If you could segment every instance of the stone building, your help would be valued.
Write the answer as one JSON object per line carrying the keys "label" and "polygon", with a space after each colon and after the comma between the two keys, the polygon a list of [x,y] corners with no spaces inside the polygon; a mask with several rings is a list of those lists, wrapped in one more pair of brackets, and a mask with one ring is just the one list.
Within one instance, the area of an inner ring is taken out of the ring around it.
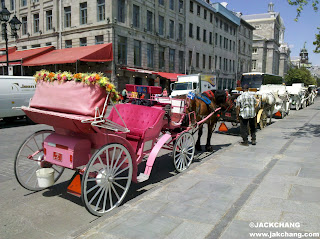
{"label": "stone building", "polygon": [[[284,24],[279,12],[274,12],[274,4],[270,3],[268,6],[268,11],[267,13],[248,15],[243,16],[244,21],[245,20],[255,28],[253,35],[252,63],[252,69],[250,70],[254,71],[267,73],[279,75],[279,74],[284,75],[286,72],[287,68],[283,62],[288,62],[290,50],[289,52],[287,48],[282,50],[286,52],[284,53],[282,59],[282,64],[280,64],[280,57],[281,53],[279,47],[280,49],[281,44],[284,44],[283,40],[284,34]],[[284,67],[279,70],[279,66]]]}
{"label": "stone building", "polygon": [[237,80],[240,80],[242,73],[250,72],[251,71],[252,61],[252,51],[253,33],[254,27],[247,22],[245,20],[241,19],[241,24],[238,30],[238,59],[237,76]]}
{"label": "stone building", "polygon": [[[164,87],[169,87],[171,77],[158,77],[158,73],[216,73],[219,78],[221,87],[228,88],[235,86],[238,61],[238,29],[241,19],[219,3],[211,4],[209,0],[166,0],[147,1],[135,0],[130,1],[122,0],[94,0],[90,1],[78,0],[49,1],[41,0],[3,0],[9,11],[14,12],[22,23],[18,40],[9,39],[9,47],[15,46],[20,50],[25,50],[53,45],[56,49],[71,48],[107,43],[112,43],[114,61],[102,64],[81,63],[79,68],[88,70],[97,69],[107,74],[118,86],[121,91],[127,83],[151,85],[158,84]],[[67,67],[72,71],[77,71],[73,65],[60,65],[53,68],[58,70],[62,67]],[[0,48],[4,47],[3,39],[0,43]],[[249,50],[252,43],[247,43]]]}

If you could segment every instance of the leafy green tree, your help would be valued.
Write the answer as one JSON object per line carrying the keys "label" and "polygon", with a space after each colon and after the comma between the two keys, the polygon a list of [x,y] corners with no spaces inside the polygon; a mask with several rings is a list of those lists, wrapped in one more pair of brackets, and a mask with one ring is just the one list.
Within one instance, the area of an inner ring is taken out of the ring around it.
{"label": "leafy green tree", "polygon": [[[318,12],[319,0],[287,0],[289,4],[297,7],[297,17],[296,15],[295,21],[298,21],[298,17],[299,18],[301,13],[303,10],[304,6],[305,6],[311,3],[314,10],[314,11]],[[320,53],[320,27],[318,27],[319,33],[318,33],[315,35],[316,39],[313,43],[316,47],[314,51],[316,53]]]}
{"label": "leafy green tree", "polygon": [[310,85],[316,85],[317,83],[316,81],[312,76],[309,70],[303,67],[301,68],[292,68],[290,69],[285,77],[286,84],[288,85],[292,85],[292,83],[304,83],[305,86]]}

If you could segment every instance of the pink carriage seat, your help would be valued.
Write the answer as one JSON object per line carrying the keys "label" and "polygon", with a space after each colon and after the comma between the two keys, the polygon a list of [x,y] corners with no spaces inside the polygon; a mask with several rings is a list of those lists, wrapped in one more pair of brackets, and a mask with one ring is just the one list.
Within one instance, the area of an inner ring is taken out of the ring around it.
{"label": "pink carriage seat", "polygon": [[[116,107],[123,120],[127,126],[130,131],[127,135],[127,138],[137,140],[144,139],[148,140],[157,138],[159,135],[163,125],[163,120],[165,111],[161,109],[148,107],[146,106],[130,104],[117,104]],[[120,125],[125,126],[124,125],[114,108],[113,107],[108,118],[108,119]]]}

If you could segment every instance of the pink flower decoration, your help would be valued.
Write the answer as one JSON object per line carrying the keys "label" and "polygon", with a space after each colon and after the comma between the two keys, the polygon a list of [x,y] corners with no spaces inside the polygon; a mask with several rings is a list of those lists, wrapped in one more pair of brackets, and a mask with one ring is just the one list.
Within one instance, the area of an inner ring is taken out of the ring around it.
{"label": "pink flower decoration", "polygon": [[66,81],[67,79],[67,77],[65,76],[63,76],[63,80]]}

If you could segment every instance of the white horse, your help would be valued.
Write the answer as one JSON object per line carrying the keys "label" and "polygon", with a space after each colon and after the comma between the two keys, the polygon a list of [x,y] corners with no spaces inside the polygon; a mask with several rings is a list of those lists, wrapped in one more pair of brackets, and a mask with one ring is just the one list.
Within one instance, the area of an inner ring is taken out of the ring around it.
{"label": "white horse", "polygon": [[278,92],[262,92],[260,93],[262,102],[265,104],[265,108],[268,113],[269,117],[269,124],[271,124],[272,116],[272,115],[280,110],[283,104],[283,101],[279,96]]}

